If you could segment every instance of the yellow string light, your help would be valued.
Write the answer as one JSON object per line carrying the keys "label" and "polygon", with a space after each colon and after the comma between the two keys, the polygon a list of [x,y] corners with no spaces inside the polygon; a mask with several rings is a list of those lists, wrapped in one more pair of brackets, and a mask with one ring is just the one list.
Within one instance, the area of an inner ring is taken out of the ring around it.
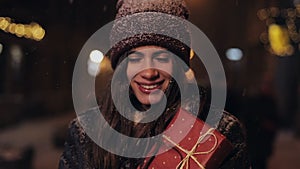
{"label": "yellow string light", "polygon": [[193,49],[190,49],[190,60],[194,57],[195,53],[194,53]]}
{"label": "yellow string light", "polygon": [[294,52],[293,49],[293,48],[290,43],[289,35],[287,29],[275,24],[271,24],[269,27],[269,38],[271,50],[274,53],[279,56],[285,56],[290,55]]}
{"label": "yellow string light", "polygon": [[40,25],[36,23],[26,24],[17,24],[12,22],[10,18],[6,17],[0,17],[0,29],[4,31],[9,33],[14,34],[19,37],[24,37],[30,39],[32,39],[38,41],[42,40],[45,35],[45,31]]}

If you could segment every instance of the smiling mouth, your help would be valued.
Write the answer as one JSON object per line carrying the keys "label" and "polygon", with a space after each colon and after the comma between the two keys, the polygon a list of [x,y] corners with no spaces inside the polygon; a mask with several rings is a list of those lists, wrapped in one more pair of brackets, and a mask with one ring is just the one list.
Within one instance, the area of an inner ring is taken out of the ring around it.
{"label": "smiling mouth", "polygon": [[141,87],[148,90],[152,90],[158,87],[159,85],[158,84],[150,85],[144,85],[140,84]]}
{"label": "smiling mouth", "polygon": [[160,89],[163,82],[162,80],[161,82],[160,82],[153,84],[145,84],[137,83],[139,87],[139,90],[144,93],[147,94],[151,94],[149,93],[156,91],[154,90]]}

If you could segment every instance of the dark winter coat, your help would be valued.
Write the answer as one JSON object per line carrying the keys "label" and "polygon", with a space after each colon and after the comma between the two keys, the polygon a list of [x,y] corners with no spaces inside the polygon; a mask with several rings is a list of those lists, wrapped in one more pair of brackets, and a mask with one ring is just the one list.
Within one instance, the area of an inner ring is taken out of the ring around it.
{"label": "dark winter coat", "polygon": [[[222,169],[246,169],[251,168],[250,163],[248,157],[245,134],[244,129],[242,125],[236,117],[227,112],[223,112],[221,119],[214,124],[209,124],[214,127],[228,139],[232,144],[234,148],[232,152],[227,156],[220,167]],[[60,159],[59,165],[59,169],[96,169],[92,164],[90,157],[91,155],[91,148],[90,144],[95,144],[84,131],[77,119],[75,119],[70,123],[64,151]],[[89,113],[95,113],[95,110],[91,109]]]}

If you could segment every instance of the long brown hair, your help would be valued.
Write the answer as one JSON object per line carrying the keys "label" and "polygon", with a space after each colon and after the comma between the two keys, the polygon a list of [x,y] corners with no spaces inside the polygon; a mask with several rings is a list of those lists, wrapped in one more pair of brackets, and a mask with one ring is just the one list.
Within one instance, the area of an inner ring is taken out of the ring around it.
{"label": "long brown hair", "polygon": [[[167,99],[166,107],[160,117],[153,121],[148,123],[135,123],[125,118],[118,112],[112,99],[115,94],[120,98],[124,98],[129,87],[129,93],[130,99],[122,99],[123,106],[120,111],[125,111],[125,113],[131,113],[135,111],[125,106],[129,103],[132,103],[136,109],[142,111],[146,109],[138,100],[133,93],[129,85],[126,74],[127,64],[119,68],[115,73],[117,81],[113,85],[118,86],[119,91],[111,91],[111,82],[106,91],[105,97],[99,98],[99,107],[101,112],[109,125],[109,126],[103,126],[99,132],[99,137],[104,141],[110,141],[110,134],[105,131],[107,127],[111,127],[123,134],[131,137],[144,138],[158,135],[164,131],[180,107],[181,103],[181,97],[179,86],[185,86],[186,83],[185,72],[181,66],[176,66],[178,57],[177,59],[175,56],[174,73],[180,81],[177,82],[173,79],[165,92]],[[144,158],[139,159],[122,157],[114,154],[103,149],[94,143],[90,144],[92,151],[89,158],[92,164],[93,168],[105,169],[118,168],[136,168],[139,166],[146,169],[150,165],[151,159],[144,165]],[[152,149],[154,145],[150,144],[136,146],[136,144],[132,150],[132,145],[127,144],[126,139],[120,144],[115,146],[124,149],[129,149],[132,151],[138,150],[136,151],[145,150],[141,153],[145,155]],[[127,57],[127,52],[119,60],[119,64],[123,59]]]}

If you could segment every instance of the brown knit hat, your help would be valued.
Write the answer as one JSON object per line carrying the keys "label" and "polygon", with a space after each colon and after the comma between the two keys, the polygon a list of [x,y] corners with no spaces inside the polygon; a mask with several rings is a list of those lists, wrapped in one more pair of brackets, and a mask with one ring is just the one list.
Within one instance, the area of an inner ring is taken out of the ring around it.
{"label": "brown knit hat", "polygon": [[188,18],[189,14],[184,0],[119,0],[117,4],[117,10],[116,19],[112,28],[110,39],[111,45],[112,47],[108,53],[111,61],[112,68],[115,69],[120,62],[120,58],[125,52],[137,47],[149,45],[153,45],[163,47],[174,53],[179,57],[189,66],[189,60],[190,48],[187,46],[190,45],[190,35],[186,21]]}

